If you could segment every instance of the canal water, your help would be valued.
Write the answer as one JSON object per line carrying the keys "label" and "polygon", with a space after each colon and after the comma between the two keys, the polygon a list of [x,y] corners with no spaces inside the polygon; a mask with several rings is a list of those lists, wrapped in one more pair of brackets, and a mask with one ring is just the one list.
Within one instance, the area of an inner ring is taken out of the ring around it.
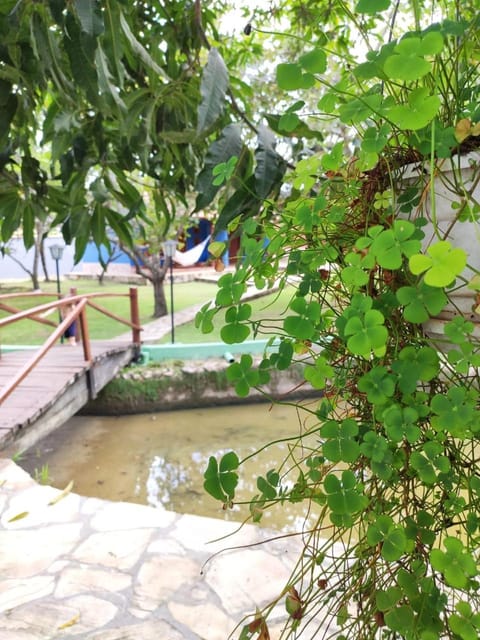
{"label": "canal water", "polygon": [[[280,461],[288,460],[282,471],[293,469],[285,483],[290,486],[297,478],[295,464],[309,454],[304,445],[316,446],[318,434],[309,435],[303,445],[298,445],[298,436],[316,425],[315,413],[316,401],[308,401],[308,411],[299,413],[293,406],[261,404],[186,410],[120,417],[75,417],[24,454],[19,462],[34,478],[62,489],[73,480],[73,491],[82,495],[118,501],[129,501],[178,512],[241,521],[249,516],[249,505],[242,504],[258,492],[256,485],[257,477],[278,468]],[[254,454],[241,468],[236,503],[232,509],[223,510],[221,504],[209,496],[203,488],[203,475],[211,455],[219,459],[224,453],[234,450],[241,459]],[[265,511],[261,524],[286,531],[297,531],[304,526],[306,505],[302,503]],[[269,442],[292,438],[255,453]],[[314,507],[309,520],[315,518]]]}

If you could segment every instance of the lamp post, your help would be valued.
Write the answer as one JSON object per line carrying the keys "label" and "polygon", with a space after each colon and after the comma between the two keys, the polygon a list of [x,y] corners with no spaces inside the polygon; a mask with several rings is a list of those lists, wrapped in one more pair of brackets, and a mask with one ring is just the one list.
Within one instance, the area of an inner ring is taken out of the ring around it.
{"label": "lamp post", "polygon": [[172,345],[175,341],[174,330],[174,310],[173,287],[173,257],[174,257],[177,245],[177,241],[172,239],[163,242],[163,248],[164,256],[169,259],[170,273],[170,300],[171,322],[171,341]]}
{"label": "lamp post", "polygon": [[[52,259],[55,261],[56,267],[57,294],[61,293],[60,282],[59,263],[62,257],[64,249],[64,246],[56,244],[54,244],[49,247]],[[62,319],[62,315],[59,307],[59,322],[61,323]],[[62,335],[61,340],[63,344],[63,337]],[[60,295],[58,296],[60,299]]]}

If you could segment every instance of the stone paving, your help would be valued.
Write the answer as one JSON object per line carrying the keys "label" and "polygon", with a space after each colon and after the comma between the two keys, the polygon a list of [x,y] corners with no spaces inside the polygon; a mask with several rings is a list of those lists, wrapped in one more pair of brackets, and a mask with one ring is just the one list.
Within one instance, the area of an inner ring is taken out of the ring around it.
{"label": "stone paving", "polygon": [[[59,640],[66,638],[97,640],[222,640],[239,637],[243,615],[251,614],[279,595],[287,583],[297,556],[299,542],[290,537],[279,537],[262,544],[271,534],[252,525],[239,526],[232,522],[170,512],[136,504],[111,502],[39,485],[12,460],[0,459],[0,640]],[[143,342],[157,340],[170,331],[170,318],[162,318],[146,325]],[[279,637],[286,610],[282,601],[269,619],[270,639]],[[202,305],[176,313],[176,324],[190,321]],[[251,288],[245,298],[257,297],[258,291]]]}
{"label": "stone paving", "polygon": [[[258,544],[268,535],[253,525],[244,525],[233,537],[223,538],[238,528],[235,523],[189,515],[183,515],[129,503],[118,503],[83,497],[38,484],[11,460],[0,460],[0,640],[55,640],[65,638],[97,640],[219,640],[238,637],[240,630],[235,628],[242,618],[278,595],[286,584],[295,558],[295,542],[290,538],[280,538],[266,545]],[[285,611],[282,603],[273,619],[279,625]]]}

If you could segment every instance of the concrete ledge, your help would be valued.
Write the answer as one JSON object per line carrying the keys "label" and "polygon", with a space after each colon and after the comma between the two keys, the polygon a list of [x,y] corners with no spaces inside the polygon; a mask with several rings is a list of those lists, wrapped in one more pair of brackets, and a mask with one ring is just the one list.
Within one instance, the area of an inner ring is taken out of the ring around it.
{"label": "concrete ledge", "polygon": [[144,363],[147,364],[151,362],[162,362],[168,360],[200,360],[210,358],[223,358],[230,362],[237,356],[245,353],[250,354],[261,354],[269,350],[274,350],[278,345],[278,339],[273,342],[266,340],[250,340],[237,344],[228,344],[221,342],[208,342],[192,344],[184,344],[180,343],[157,345],[143,345],[141,351]]}

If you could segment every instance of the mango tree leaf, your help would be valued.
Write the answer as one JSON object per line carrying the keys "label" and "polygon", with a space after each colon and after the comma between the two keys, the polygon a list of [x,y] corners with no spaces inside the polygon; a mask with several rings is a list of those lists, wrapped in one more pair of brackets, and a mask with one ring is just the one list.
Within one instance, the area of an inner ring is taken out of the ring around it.
{"label": "mango tree leaf", "polygon": [[100,100],[98,89],[98,77],[95,63],[96,41],[81,32],[78,23],[72,18],[71,14],[67,14],[67,26],[69,37],[64,39],[64,46],[69,58],[71,71],[75,78],[76,83],[82,87],[93,104],[98,104]]}
{"label": "mango tree leaf", "polygon": [[83,31],[87,33],[88,35],[96,37],[104,32],[104,25],[98,1],[96,0],[74,0],[74,5]]}
{"label": "mango tree leaf", "polygon": [[216,48],[211,48],[209,52],[207,63],[203,71],[201,82],[200,91],[202,99],[198,109],[197,133],[201,134],[208,130],[218,119],[224,111],[225,102],[225,98],[229,83],[228,71],[222,57]]}
{"label": "mango tree leaf", "polygon": [[24,204],[24,200],[20,197],[15,189],[4,194],[0,194],[0,208],[2,212],[1,233],[2,239],[5,243],[9,241],[15,231],[21,226],[22,222]]}
{"label": "mango tree leaf", "polygon": [[155,61],[145,48],[138,40],[133,33],[127,21],[122,13],[120,13],[120,26],[130,46],[135,54],[139,57],[146,67],[150,69],[159,77],[168,82],[170,79],[166,73]]}
{"label": "mango tree leaf", "polygon": [[127,108],[124,102],[120,97],[118,89],[113,80],[109,67],[109,62],[100,44],[98,44],[95,54],[95,63],[98,74],[99,87],[101,91],[111,97],[120,109],[126,111]]}
{"label": "mango tree leaf", "polygon": [[271,131],[263,125],[259,127],[258,142],[258,146],[255,152],[256,163],[255,176],[255,191],[259,199],[265,199],[271,193],[275,186],[280,184],[286,169],[286,164],[282,157],[275,151],[275,138]]}

